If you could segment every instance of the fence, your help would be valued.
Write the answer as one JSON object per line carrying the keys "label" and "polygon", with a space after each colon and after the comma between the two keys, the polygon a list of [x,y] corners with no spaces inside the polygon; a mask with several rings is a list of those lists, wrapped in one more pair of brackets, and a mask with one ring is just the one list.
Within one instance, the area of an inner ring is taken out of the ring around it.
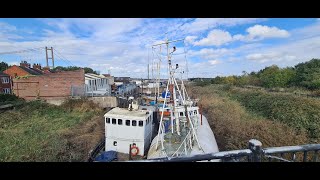
{"label": "fence", "polygon": [[80,86],[76,86],[72,85],[71,88],[71,96],[74,97],[89,97],[106,96],[110,96],[111,94],[111,87],[109,86],[107,86],[103,89],[99,89],[95,87],[84,84],[85,85]]}
{"label": "fence", "polygon": [[219,160],[223,162],[270,162],[274,161],[279,162],[293,162],[298,161],[307,162],[318,162],[318,153],[320,149],[320,144],[312,144],[296,146],[273,147],[269,148],[262,148],[262,143],[257,140],[253,139],[249,141],[249,148],[240,150],[229,151],[225,151],[209,154],[197,155],[190,157],[176,157],[168,158],[170,157],[145,160],[141,161],[150,162],[181,162],[204,161]]}

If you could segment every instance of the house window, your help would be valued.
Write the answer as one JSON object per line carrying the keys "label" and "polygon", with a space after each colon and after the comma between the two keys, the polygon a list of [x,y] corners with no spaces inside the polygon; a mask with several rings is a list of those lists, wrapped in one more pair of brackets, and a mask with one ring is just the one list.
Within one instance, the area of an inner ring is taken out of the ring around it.
{"label": "house window", "polygon": [[126,126],[130,126],[130,120],[126,120]]}
{"label": "house window", "polygon": [[116,119],[114,117],[112,120],[112,124],[116,124]]}
{"label": "house window", "polygon": [[118,119],[118,125],[122,125],[122,119]]}
{"label": "house window", "polygon": [[143,125],[143,121],[139,121],[139,126],[142,127]]}
{"label": "house window", "polygon": [[115,146],[117,146],[117,141],[114,141],[113,144]]}
{"label": "house window", "polygon": [[195,116],[197,113],[196,109],[194,112]]}
{"label": "house window", "polygon": [[137,125],[137,121],[136,120],[132,120],[132,126],[136,126]]}
{"label": "house window", "polygon": [[110,118],[106,118],[106,123],[110,124],[108,123],[110,123]]}
{"label": "house window", "polygon": [[9,78],[7,77],[2,77],[2,83],[4,84],[9,83]]}
{"label": "house window", "polygon": [[184,116],[183,115],[183,112],[180,112],[180,117]]}
{"label": "house window", "polygon": [[11,93],[10,88],[4,88],[3,91],[4,94],[10,94]]}

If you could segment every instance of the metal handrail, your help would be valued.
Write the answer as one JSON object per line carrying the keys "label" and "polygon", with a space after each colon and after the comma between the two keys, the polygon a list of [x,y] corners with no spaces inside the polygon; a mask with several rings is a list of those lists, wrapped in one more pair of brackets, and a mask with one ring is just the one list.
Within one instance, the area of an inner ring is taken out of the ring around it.
{"label": "metal handrail", "polygon": [[[239,162],[242,157],[247,157],[247,161],[252,162],[263,162],[263,157],[269,159],[270,162],[272,158],[273,159],[285,162],[294,162],[296,159],[296,153],[303,152],[303,161],[306,162],[308,157],[308,152],[314,152],[313,157],[311,161],[318,162],[318,153],[320,150],[320,144],[311,144],[295,146],[272,147],[266,148],[262,148],[262,143],[257,140],[253,139],[249,141],[249,149],[236,150],[230,151],[225,151],[207,154],[183,157],[168,157],[152,159],[144,160],[139,160],[139,162],[185,162],[204,161],[208,161],[216,159],[219,159],[223,161],[234,161]],[[292,159],[290,160],[284,158],[285,153],[292,153]],[[276,156],[276,154],[280,154],[281,157]]]}

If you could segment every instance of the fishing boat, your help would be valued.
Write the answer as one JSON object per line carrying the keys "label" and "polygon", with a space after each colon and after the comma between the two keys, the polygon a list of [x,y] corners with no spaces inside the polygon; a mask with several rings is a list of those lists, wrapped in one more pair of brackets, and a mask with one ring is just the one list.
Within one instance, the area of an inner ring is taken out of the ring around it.
{"label": "fishing boat", "polygon": [[[92,153],[99,157],[91,159],[104,161],[107,159],[123,161],[147,159],[154,159],[166,157],[185,157],[203,154],[214,153],[219,151],[215,138],[206,118],[199,109],[197,105],[197,100],[194,100],[189,97],[182,79],[176,79],[176,72],[179,68],[178,63],[172,68],[172,56],[176,50],[175,46],[171,52],[169,50],[169,44],[177,41],[167,41],[153,46],[166,45],[167,53],[168,77],[165,90],[160,97],[158,92],[156,97],[149,97],[144,99],[154,99],[154,103],[142,106],[133,100],[133,98],[129,98],[130,102],[128,108],[115,108],[111,110],[104,115],[105,121],[105,141],[103,147],[105,152],[101,153]],[[113,154],[117,153],[121,154],[121,158],[111,158],[107,156]]]}
{"label": "fishing boat", "polygon": [[180,79],[181,83],[179,84],[175,74],[179,67],[177,63],[173,69],[171,57],[176,50],[175,46],[170,53],[169,48],[169,43],[176,41],[168,41],[158,44],[159,45],[165,44],[167,47],[168,80],[165,97],[167,97],[168,92],[171,95],[169,101],[165,98],[163,105],[159,110],[161,116],[160,118],[159,127],[157,135],[153,140],[149,149],[147,159],[153,159],[166,157],[189,156],[203,154],[214,153],[219,151],[214,135],[209,125],[205,116],[199,112],[199,108],[196,104],[197,102],[189,98],[189,97],[182,79]]}

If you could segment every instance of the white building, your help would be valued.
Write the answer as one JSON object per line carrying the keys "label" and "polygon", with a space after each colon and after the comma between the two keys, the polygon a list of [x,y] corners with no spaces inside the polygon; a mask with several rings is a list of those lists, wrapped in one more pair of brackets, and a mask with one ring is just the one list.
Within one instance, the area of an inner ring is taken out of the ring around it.
{"label": "white building", "polygon": [[152,132],[153,112],[148,110],[142,110],[134,109],[131,111],[125,108],[118,108],[118,107],[111,110],[104,115],[105,119],[105,136],[106,140],[105,147],[105,151],[113,150],[119,152],[129,154],[130,145],[135,146],[138,150],[137,155],[143,156],[147,154],[146,150],[149,148],[152,138]]}
{"label": "white building", "polygon": [[89,73],[86,73],[85,76],[85,93],[88,95],[103,95],[110,96],[111,94],[111,86],[106,77],[102,75],[98,75]]}

